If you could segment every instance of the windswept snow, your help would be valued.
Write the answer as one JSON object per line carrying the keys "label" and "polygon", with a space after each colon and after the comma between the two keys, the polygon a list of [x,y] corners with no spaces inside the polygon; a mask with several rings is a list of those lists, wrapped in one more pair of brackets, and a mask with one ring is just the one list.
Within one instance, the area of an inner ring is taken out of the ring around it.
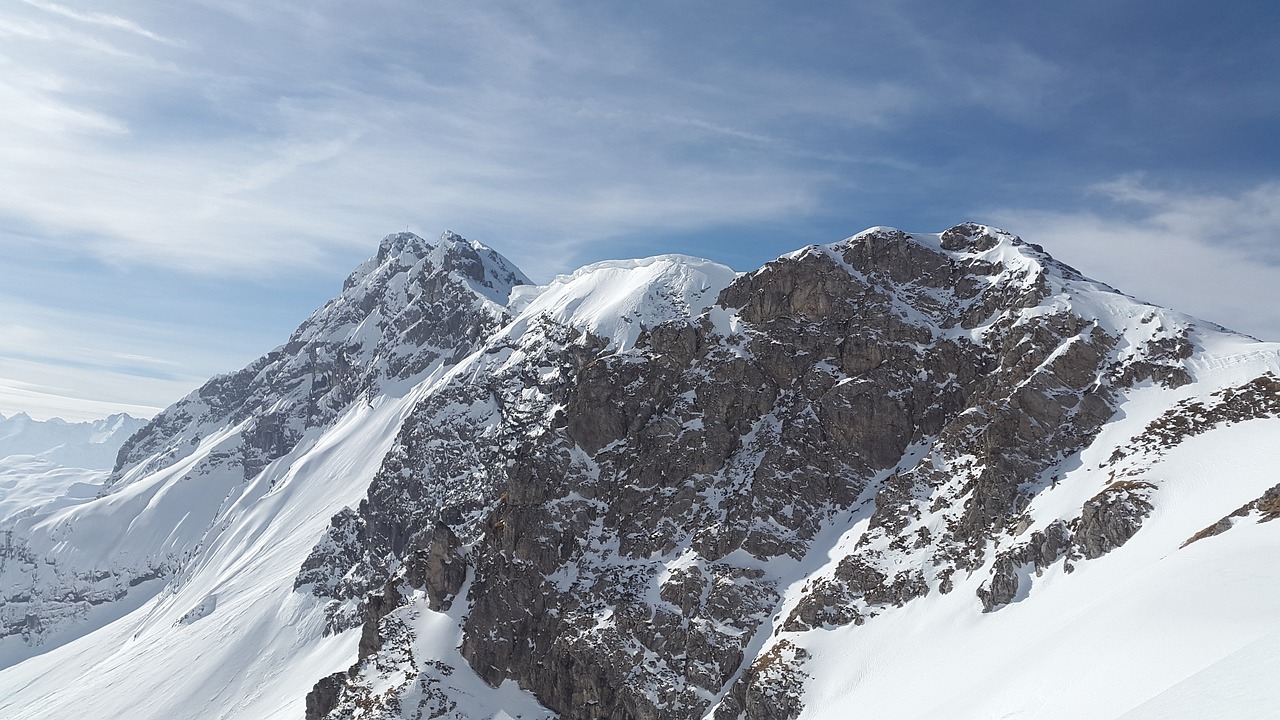
{"label": "windswept snow", "polygon": [[[29,587],[54,593],[0,604],[6,628],[32,627],[0,639],[0,717],[27,720],[89,716],[146,719],[302,718],[305,696],[318,679],[353,666],[362,630],[327,633],[326,600],[293,587],[300,568],[337,513],[359,505],[409,421],[417,447],[476,456],[503,422],[539,419],[529,438],[565,432],[550,421],[566,409],[543,390],[572,382],[573,363],[548,359],[589,332],[623,366],[646,332],[665,323],[699,323],[723,334],[725,359],[752,362],[737,312],[714,304],[739,275],[725,265],[681,255],[595,263],[536,287],[495,251],[447,232],[436,242],[397,232],[348,278],[342,294],[307,320],[287,343],[245,371],[216,379],[240,405],[219,408],[218,396],[194,394],[163,413],[164,427],[109,479],[102,463],[73,467],[69,442],[32,444],[29,418],[0,418],[0,457],[0,484],[0,586],[18,597]],[[1020,529],[993,529],[980,565],[957,573],[949,593],[930,575],[928,593],[845,625],[786,631],[785,622],[812,580],[829,576],[866,538],[884,481],[934,459],[935,435],[911,442],[897,468],[880,465],[856,500],[821,522],[803,555],[751,555],[739,545],[714,562],[748,569],[779,589],[743,646],[745,658],[717,696],[700,686],[697,695],[714,709],[758,659],[785,651],[805,675],[802,718],[1107,718],[1137,720],[1267,716],[1280,702],[1275,676],[1280,672],[1280,524],[1249,515],[1221,534],[1185,542],[1280,482],[1280,417],[1264,416],[1214,424],[1152,450],[1138,440],[1171,409],[1280,371],[1280,345],[1255,342],[1207,322],[1140,302],[1084,277],[1009,234],[989,229],[986,248],[947,249],[940,234],[911,234],[910,240],[945,256],[944,262],[980,264],[992,272],[974,281],[1015,293],[1035,285],[1046,293],[968,326],[931,309],[981,299],[907,281],[887,292],[889,312],[939,338],[979,342],[998,323],[1025,325],[1067,315],[1116,339],[1104,351],[1121,362],[1166,346],[1191,383],[1163,385],[1147,378],[1117,388],[1115,414],[1082,450],[1065,451],[1035,484]],[[510,680],[492,688],[473,673],[459,650],[474,568],[449,611],[433,612],[422,590],[391,612],[411,631],[412,662],[370,673],[369,687],[386,691],[400,672],[405,710],[435,702],[473,720],[553,716]],[[1143,483],[1153,510],[1121,548],[1070,568],[1060,558],[1038,575],[1024,563],[1014,601],[984,614],[976,592],[991,577],[996,555],[1055,523],[1071,522],[1086,504],[1118,480]],[[688,543],[643,557],[626,557],[598,520],[580,539],[598,564],[654,569],[641,598],[656,608],[668,580],[710,564]],[[737,443],[737,458],[698,502],[720,503],[729,483],[750,483],[780,431],[778,416],[766,414]],[[479,514],[500,490],[501,470],[477,460],[459,476],[425,478],[421,486]],[[440,316],[460,296],[485,323],[470,336]],[[546,578],[557,589],[589,591],[594,578],[567,564]],[[455,348],[410,342],[438,322],[460,340]],[[84,434],[88,445],[120,440],[128,422],[121,420]],[[583,444],[571,447],[572,467],[599,476],[598,458]],[[848,241],[798,250],[790,259],[818,252],[856,274],[840,253]],[[919,518],[920,528],[940,533],[954,507],[938,506]],[[915,556],[878,535],[866,543],[892,560]],[[1048,373],[1074,341],[1069,338],[1029,372]],[[673,425],[672,433],[706,433],[708,424],[698,417]],[[616,607],[600,602],[596,630],[617,623]],[[243,456],[249,436],[279,451]],[[599,503],[571,489],[552,503]],[[832,382],[845,393],[866,378],[849,376]],[[840,371],[818,357],[813,368],[827,377]],[[667,662],[649,649],[636,664]],[[700,400],[693,391],[676,397],[690,407]],[[788,504],[762,524],[796,511]],[[287,430],[291,444],[268,442]],[[484,388],[476,400],[458,389]]]}
{"label": "windswept snow", "polygon": [[[1274,469],[1280,466],[1280,419],[1265,419],[1215,429],[1170,450],[1141,477],[1158,484],[1153,500],[1156,510],[1124,548],[1079,566],[1068,576],[1058,564],[1033,581],[1026,602],[1015,602],[995,613],[981,614],[972,602],[975,589],[986,573],[979,569],[947,595],[932,594],[862,625],[807,632],[791,639],[814,655],[804,668],[811,676],[803,719],[844,718],[853,707],[873,717],[918,718],[1115,718],[1136,707],[1133,718],[1216,718],[1257,717],[1249,710],[1280,699],[1280,692],[1258,667],[1244,668],[1244,659],[1272,668],[1280,661],[1280,649],[1257,641],[1280,632],[1280,572],[1273,558],[1280,541],[1280,523],[1252,524],[1182,547],[1190,537],[1280,481]],[[1037,500],[1041,517],[1080,507],[1078,495],[1102,487],[1105,473],[1085,462]],[[1236,682],[1237,692],[1211,683],[1230,669],[1245,669],[1247,681]],[[1168,715],[1160,714],[1184,697],[1194,704]],[[1058,503],[1055,493],[1072,493],[1073,499]]]}
{"label": "windswept snow", "polygon": [[[82,716],[88,707],[99,717],[211,720],[217,718],[301,718],[305,693],[316,680],[351,664],[359,631],[324,637],[324,616],[312,595],[293,592],[293,577],[334,513],[357,502],[418,396],[410,394],[400,398],[381,397],[369,405],[357,405],[306,448],[269,468],[224,501],[217,497],[215,527],[193,563],[141,607],[88,635],[0,672],[0,717],[19,719]],[[153,519],[158,533],[166,518],[172,528],[182,528],[183,506],[175,506],[163,517]],[[149,688],[142,703],[136,693],[119,688]]]}
{"label": "windswept snow", "polygon": [[681,255],[663,255],[638,260],[606,261],[588,265],[568,275],[558,277],[546,286],[521,286],[512,290],[511,305],[520,315],[507,332],[517,336],[533,318],[547,317],[558,323],[586,331],[611,341],[619,352],[633,348],[642,330],[666,321],[695,318],[712,305],[718,294],[738,275],[731,268],[707,260]]}

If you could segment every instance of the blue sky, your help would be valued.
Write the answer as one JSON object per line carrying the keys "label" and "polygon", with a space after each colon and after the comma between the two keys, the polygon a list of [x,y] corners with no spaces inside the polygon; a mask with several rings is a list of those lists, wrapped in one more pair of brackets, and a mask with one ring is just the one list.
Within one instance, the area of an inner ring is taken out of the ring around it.
{"label": "blue sky", "polygon": [[874,224],[934,232],[969,219],[998,224],[1124,291],[1269,339],[1280,340],[1280,41],[1280,7],[1265,3],[948,1],[831,3],[481,3],[194,0],[151,1],[12,0],[0,8],[0,411],[81,419],[124,408],[142,414],[167,405],[214,373],[230,371],[280,343],[389,232],[407,228],[431,238],[447,228],[496,247],[538,281],[595,259],[677,252],[706,256],[745,270],[805,244],[834,241]]}

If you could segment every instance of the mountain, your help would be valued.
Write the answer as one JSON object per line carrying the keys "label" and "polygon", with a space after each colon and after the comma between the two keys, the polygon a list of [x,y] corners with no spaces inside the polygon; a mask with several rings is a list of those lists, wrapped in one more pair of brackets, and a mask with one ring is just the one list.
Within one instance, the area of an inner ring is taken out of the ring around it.
{"label": "mountain", "polygon": [[341,294],[307,319],[284,344],[242,370],[214,379],[156,416],[121,447],[113,471],[96,493],[75,503],[53,503],[47,511],[28,512],[0,530],[0,655],[26,656],[109,621],[166,588],[173,588],[201,553],[221,541],[236,543],[242,528],[231,521],[275,490],[291,460],[305,457],[326,439],[344,416],[358,415],[368,424],[356,433],[374,444],[378,423],[399,422],[394,405],[413,402],[407,397],[418,381],[443,367],[501,323],[507,312],[502,304],[513,285],[528,281],[504,259],[489,249],[448,233],[433,245],[410,233],[387,236],[376,255],[348,276]]}
{"label": "mountain", "polygon": [[110,469],[115,461],[120,446],[147,422],[122,413],[113,415],[101,420],[73,423],[55,417],[45,421],[36,421],[23,412],[11,417],[0,416],[0,460],[15,455],[36,457],[52,464],[87,469]]}
{"label": "mountain", "polygon": [[[25,517],[46,513],[95,495],[107,476],[121,447],[130,436],[147,422],[121,413],[90,422],[71,423],[58,418],[38,422],[22,412],[12,417],[0,417],[0,527],[7,527]],[[8,611],[6,600],[0,600],[0,618]],[[7,564],[0,558],[0,568]]]}
{"label": "mountain", "polygon": [[746,274],[686,255],[599,263],[535,287],[497,252],[449,233],[433,244],[409,234],[392,235],[285,344],[239,373],[219,377],[163,412],[122,447],[115,469],[97,489],[0,525],[0,716],[31,718],[94,712],[103,717],[518,718],[1127,717],[1228,717],[1275,706],[1280,573],[1273,568],[1280,513],[1280,348],[1126,296],[1053,259],[1041,248],[994,228],[967,223],[933,235],[876,227],[834,244],[808,246]]}

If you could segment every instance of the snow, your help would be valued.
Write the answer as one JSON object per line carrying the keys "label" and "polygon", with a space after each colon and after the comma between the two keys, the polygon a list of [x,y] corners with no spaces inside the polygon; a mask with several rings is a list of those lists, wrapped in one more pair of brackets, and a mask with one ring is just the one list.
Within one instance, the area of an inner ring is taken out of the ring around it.
{"label": "snow", "polygon": [[[879,478],[815,537],[805,558],[760,560],[739,549],[721,561],[764,570],[783,598],[749,640],[745,663],[785,641],[807,650],[804,718],[884,717],[903,718],[1167,718],[1256,717],[1274,713],[1280,667],[1280,567],[1274,562],[1280,523],[1246,518],[1224,533],[1181,547],[1186,540],[1280,482],[1280,419],[1259,419],[1216,427],[1170,448],[1107,465],[1109,458],[1173,405],[1280,370],[1280,345],[1255,342],[1199,320],[1142,303],[1065,271],[1039,252],[1003,234],[990,251],[942,251],[939,235],[914,234],[914,241],[961,259],[998,263],[1021,282],[1046,271],[1050,297],[1041,306],[1016,310],[1016,323],[1069,312],[1120,338],[1116,357],[1136,353],[1150,341],[1186,336],[1198,351],[1185,365],[1196,383],[1172,390],[1146,382],[1124,392],[1119,411],[1090,446],[1055,469],[1062,477],[1038,493],[1026,511],[1033,522],[1021,537],[998,537],[1000,550],[1057,520],[1070,519],[1120,471],[1152,485],[1153,514],[1123,547],[1066,573],[1060,561],[1038,576],[1025,567],[1014,603],[984,615],[974,593],[990,575],[994,553],[944,596],[930,575],[930,594],[855,625],[795,633],[780,630],[809,580],[832,574],[866,531]],[[141,460],[108,489],[105,470],[67,468],[39,450],[0,459],[0,524],[29,539],[36,557],[57,556],[59,573],[162,567],[172,575],[138,583],[120,600],[93,606],[31,647],[13,635],[0,642],[0,718],[24,719],[96,716],[141,718],[298,718],[306,691],[320,678],[348,667],[355,658],[359,630],[325,637],[322,601],[292,588],[299,568],[335,513],[358,504],[404,420],[421,400],[463,378],[494,374],[537,359],[540,343],[558,342],[549,324],[594,333],[620,354],[635,348],[644,330],[704,317],[726,338],[743,330],[735,312],[711,305],[738,274],[721,264],[681,255],[596,263],[541,286],[510,285],[523,277],[497,254],[470,243],[486,259],[484,281],[464,280],[485,308],[515,315],[481,350],[450,368],[442,361],[412,378],[386,378],[369,400],[354,403],[247,482],[237,466],[209,462],[236,449],[242,425],[215,422],[155,467]],[[411,273],[446,263],[450,243],[467,242],[448,233],[434,245],[406,233],[384,239],[384,262],[365,262],[348,281],[347,291],[301,328],[295,339],[342,341],[368,351],[367,362],[418,349],[383,341],[380,309],[353,322],[337,311],[387,276],[388,312],[400,312],[415,301],[403,276],[379,274],[391,267]],[[541,718],[550,714],[510,681],[492,689],[473,674],[459,652],[466,588],[449,612],[431,612],[420,594],[396,612],[414,632],[414,656],[442,664],[422,677],[444,687],[472,718]],[[587,538],[599,563],[659,565],[647,591],[650,604],[660,603],[659,587],[675,572],[704,562],[687,544],[647,561],[617,557],[617,538],[602,542],[599,523]],[[945,328],[901,301],[894,311],[935,333],[980,337],[988,328]],[[482,429],[500,413],[495,401],[441,409]],[[725,473],[725,483],[745,481],[763,455],[744,451]],[[743,448],[777,435],[776,418],[767,415],[742,440]],[[578,565],[567,565],[548,579],[565,591],[581,582]],[[23,583],[37,569],[10,562],[0,582]],[[928,441],[909,449],[896,471],[907,471],[929,453]],[[535,387],[510,400],[551,414]],[[796,252],[820,252],[841,263],[838,243]],[[428,699],[422,685],[413,685],[405,704]],[[534,366],[541,379],[555,382],[557,368]],[[0,428],[31,425],[22,417],[0,420]],[[89,443],[111,438],[110,428],[96,428]],[[921,519],[938,531],[942,512]],[[601,607],[599,623],[612,623],[612,609]],[[193,396],[190,407],[196,414],[209,409]],[[594,502],[574,494],[556,502]],[[700,499],[714,507],[718,490]]]}
{"label": "snow", "polygon": [[[869,716],[904,718],[1114,718],[1151,700],[1150,709],[1132,717],[1164,717],[1158,710],[1183,695],[1225,703],[1204,714],[1189,713],[1173,717],[1248,717],[1248,709],[1280,694],[1255,670],[1248,675],[1260,682],[1239,696],[1239,708],[1208,680],[1240,665],[1242,657],[1260,657],[1274,665],[1280,653],[1256,640],[1280,632],[1280,572],[1273,551],[1280,539],[1280,523],[1243,523],[1229,532],[1179,548],[1190,536],[1249,501],[1277,482],[1273,469],[1280,463],[1280,420],[1268,418],[1220,428],[1190,439],[1167,453],[1148,473],[1160,483],[1153,501],[1157,510],[1125,546],[1095,561],[1081,563],[1067,576],[1059,563],[1031,583],[1030,602],[1017,602],[991,614],[981,614],[973,595],[986,571],[978,570],[946,596],[935,593],[877,617],[865,625],[787,635],[814,656],[804,668],[812,677],[802,718],[843,718],[853,706]],[[1201,672],[1200,680],[1183,682]],[[1058,487],[1073,484],[1069,476]]]}
{"label": "snow", "polygon": [[506,332],[512,337],[519,336],[535,318],[547,317],[558,323],[590,332],[609,341],[619,352],[633,348],[642,330],[670,320],[695,318],[712,305],[718,295],[738,275],[730,268],[708,260],[680,255],[663,255],[638,260],[606,261],[588,265],[569,275],[559,276],[546,286],[514,288],[510,306],[520,314]]}
{"label": "snow", "polygon": [[23,517],[47,514],[59,508],[95,497],[108,475],[108,471],[68,467],[53,462],[43,457],[27,455],[14,455],[0,459],[0,525],[6,526]]}
{"label": "snow", "polygon": [[[356,405],[325,433],[287,461],[274,463],[255,480],[237,489],[217,516],[221,531],[212,533],[194,564],[166,588],[162,580],[136,589],[147,601],[121,618],[105,618],[100,627],[90,619],[81,630],[94,632],[0,671],[0,717],[16,719],[74,717],[90,707],[101,717],[177,719],[302,717],[305,690],[321,677],[346,668],[354,658],[359,631],[324,638],[324,615],[311,595],[292,590],[297,570],[336,512],[358,502],[416,397],[416,393]],[[170,528],[182,526],[179,506],[170,507],[162,501],[149,506],[165,513],[147,524],[150,541],[158,540],[166,519]],[[119,688],[149,688],[146,703]],[[148,482],[133,497],[159,497]],[[196,509],[205,501],[188,498]]]}
{"label": "snow", "polygon": [[1274,681],[1280,676],[1280,632],[1262,636],[1174,685],[1158,695],[1120,716],[1119,720],[1205,720],[1211,718],[1263,718],[1273,715],[1280,706],[1280,685]]}
{"label": "snow", "polygon": [[8,418],[0,416],[0,460],[15,455],[36,456],[52,464],[68,467],[108,470],[112,467],[120,446],[147,422],[124,414],[118,414],[94,421],[70,423],[58,418],[41,421],[34,420],[23,412]]}

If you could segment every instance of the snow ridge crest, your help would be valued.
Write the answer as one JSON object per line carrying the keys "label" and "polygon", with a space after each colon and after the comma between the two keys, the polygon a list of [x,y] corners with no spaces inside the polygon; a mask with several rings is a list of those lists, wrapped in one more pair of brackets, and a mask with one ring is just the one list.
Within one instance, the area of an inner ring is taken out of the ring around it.
{"label": "snow ridge crest", "polygon": [[[132,696],[165,695],[195,712],[231,700],[245,717],[270,715],[287,706],[308,718],[448,716],[729,718],[819,716],[850,705],[850,668],[872,659],[913,680],[939,649],[970,665],[968,627],[1063,616],[1079,587],[1119,566],[1132,576],[1207,525],[1219,531],[1192,547],[1198,554],[1245,535],[1274,506],[1273,476],[1192,478],[1217,504],[1187,511],[1166,500],[1178,468],[1154,465],[1173,439],[1217,432],[1220,417],[1262,437],[1280,421],[1280,348],[1231,337],[1078,276],[1036,246],[990,226],[968,223],[932,235],[875,227],[834,244],[809,246],[748,273],[678,255],[595,263],[536,288],[498,252],[447,230],[434,242],[409,232],[388,234],[342,289],[276,350],[237,373],[221,376],[165,411],[122,450],[116,474],[97,497],[85,486],[0,531],[0,648],[60,643],[90,613],[144,611],[75,648],[80,654],[31,683],[15,681],[27,668],[1,669],[0,716],[60,687],[159,719],[167,706],[133,708]],[[896,660],[907,604],[916,619],[944,624],[949,643],[922,642],[924,662]],[[226,657],[258,658],[251,687],[222,683]],[[208,649],[185,664],[148,663],[181,645]],[[891,634],[893,653],[864,651]],[[64,717],[73,703],[60,695],[49,706]],[[838,638],[840,665],[823,664]],[[876,669],[861,682],[883,690]],[[1098,667],[1114,660],[1099,642]],[[1166,512],[1191,513],[1175,527]]]}

